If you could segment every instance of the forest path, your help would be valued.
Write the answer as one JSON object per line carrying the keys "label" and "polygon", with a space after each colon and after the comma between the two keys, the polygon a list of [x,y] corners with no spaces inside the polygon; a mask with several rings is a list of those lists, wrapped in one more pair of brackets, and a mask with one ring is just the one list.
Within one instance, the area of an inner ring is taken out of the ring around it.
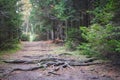
{"label": "forest path", "polygon": [[22,49],[19,51],[13,54],[10,54],[4,55],[1,57],[12,59],[10,58],[14,59],[12,58],[16,59],[14,58],[19,59],[17,58],[22,59],[23,57],[24,56],[33,56],[34,55],[35,56],[36,55],[49,54],[50,50],[51,52],[53,48],[51,48],[55,46],[50,46],[51,44],[50,43],[52,42],[48,41],[38,41],[36,42],[21,42],[22,46]]}
{"label": "forest path", "polygon": [[[68,67],[59,69],[56,73],[50,73],[49,75],[49,71],[53,70],[54,68],[54,66],[51,66],[47,68],[40,68],[35,70],[31,70],[27,71],[26,69],[30,68],[28,67],[33,67],[39,64],[19,64],[5,63],[1,63],[0,68],[0,75],[1,77],[0,80],[120,80],[120,69],[118,67],[114,67],[109,64],[89,65],[91,66],[82,66]],[[62,53],[58,51],[60,50],[62,46],[57,46],[50,43],[52,42],[48,41],[40,41],[38,42],[22,42],[23,46],[23,48],[19,51],[13,54],[4,55],[1,57],[5,59],[20,60],[26,60],[31,61],[34,57],[35,59],[42,56],[43,57],[47,57],[47,58],[52,56],[59,55],[55,53]],[[79,57],[78,57],[70,55],[63,55],[58,58],[65,59],[72,59],[76,60],[78,59],[85,60],[88,59],[83,56]],[[12,68],[17,68],[17,70],[10,72],[9,70]],[[25,70],[20,70],[18,69],[22,68]],[[4,75],[4,74],[9,73],[8,75]],[[61,52],[63,53],[69,53],[67,52]],[[3,77],[2,77],[3,75],[5,76]]]}

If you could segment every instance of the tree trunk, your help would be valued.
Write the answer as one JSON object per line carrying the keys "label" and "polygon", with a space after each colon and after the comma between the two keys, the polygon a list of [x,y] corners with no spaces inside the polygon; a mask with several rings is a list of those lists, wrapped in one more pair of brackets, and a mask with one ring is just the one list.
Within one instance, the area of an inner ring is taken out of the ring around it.
{"label": "tree trunk", "polygon": [[65,29],[66,33],[65,32],[66,35],[66,40],[68,37],[68,21],[66,19],[65,23],[66,31]]}

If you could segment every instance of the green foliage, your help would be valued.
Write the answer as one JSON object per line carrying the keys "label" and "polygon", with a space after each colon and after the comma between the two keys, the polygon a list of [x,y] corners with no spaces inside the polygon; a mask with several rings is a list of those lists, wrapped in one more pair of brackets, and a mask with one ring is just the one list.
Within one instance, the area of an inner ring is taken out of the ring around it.
{"label": "green foliage", "polygon": [[[87,28],[86,27],[81,27],[82,32],[83,31],[82,36],[87,39],[87,40],[92,43],[92,42],[97,42],[98,44],[103,43],[101,41],[105,41],[105,38],[109,35],[111,35],[109,34],[111,32],[112,29],[112,26],[111,25],[107,25],[103,27],[103,26],[101,26],[99,24],[93,24],[91,27]],[[99,42],[99,40],[102,40]],[[98,42],[97,41],[98,41]]]}
{"label": "green foliage", "polygon": [[81,30],[80,29],[72,28],[70,29],[69,29],[67,33],[68,35],[66,42],[66,47],[67,45],[68,49],[74,49],[72,50],[76,49],[77,46],[82,42],[83,42],[83,39],[81,35]]}
{"label": "green foliage", "polygon": [[109,23],[112,19],[114,15],[113,11],[115,7],[114,8],[115,3],[114,0],[101,0],[97,1],[95,5],[95,9],[92,11],[89,12],[91,13],[95,16],[92,21],[92,23],[98,23],[104,25],[109,24]]}
{"label": "green foliage", "polygon": [[15,45],[17,41],[18,43],[20,36],[21,32],[20,30],[21,22],[22,24],[21,17],[22,17],[21,14],[17,13],[19,12],[19,5],[16,3],[20,0],[0,0],[0,50],[3,49],[7,48],[11,48],[14,47],[14,43]]}
{"label": "green foliage", "polygon": [[100,54],[101,54],[108,57],[110,54],[117,55],[113,53],[118,53],[116,54],[120,53],[120,41],[113,38],[111,37],[113,36],[111,36],[115,27],[109,24],[104,26],[102,26],[98,24],[93,24],[92,26],[88,28],[84,27],[81,27],[82,34],[83,38],[84,38],[88,41],[85,43],[83,43],[78,46],[77,49],[81,51],[82,54],[85,54],[91,56],[100,56]]}
{"label": "green foliage", "polygon": [[95,24],[93,25],[92,26],[88,28],[85,27],[81,27],[81,29],[83,33],[82,32],[83,39],[84,37],[87,41],[87,43],[83,43],[82,45],[79,45],[78,49],[82,50],[84,54],[87,54],[94,55],[103,53],[104,54],[109,52],[112,47],[113,49],[113,47],[109,45],[113,42],[110,42],[110,40],[106,38],[109,38],[111,33],[112,33],[113,27],[114,26],[109,25],[111,24],[104,26],[105,27],[98,25],[100,24]]}
{"label": "green foliage", "polygon": [[115,51],[119,53],[120,53],[120,41],[117,41],[116,43],[116,47]]}
{"label": "green foliage", "polygon": [[73,41],[77,41],[76,40],[78,41],[81,40],[82,37],[80,36],[81,34],[81,30],[74,28],[70,28],[67,33],[68,35],[68,39]]}
{"label": "green foliage", "polygon": [[[116,23],[112,22],[112,21],[116,16],[116,14],[119,14],[115,12],[119,9],[115,7],[118,6],[118,5],[119,1],[115,0],[98,0],[100,1],[96,1],[96,5],[93,7],[95,7],[93,11],[90,11],[94,16],[92,21],[93,25],[87,28],[88,27],[81,27],[82,35],[83,38],[88,42],[80,44],[77,48],[77,49],[81,50],[81,53],[86,54],[92,56],[99,56],[99,54],[101,54],[107,57],[115,56],[114,59],[118,57],[116,57],[120,52],[120,39],[119,30],[120,32],[119,26],[116,26]],[[117,19],[116,17],[115,21]],[[118,3],[116,3],[117,1]]]}
{"label": "green foliage", "polygon": [[[47,1],[43,0],[30,0],[31,3],[33,7],[32,8],[31,14],[30,17],[30,24],[31,22],[33,29],[34,27],[34,32],[38,34],[39,35],[44,33],[45,34],[49,34],[46,32],[50,32],[52,29],[54,32],[54,34],[56,33],[57,34],[57,31],[56,31],[59,27],[66,26],[65,20],[66,21],[70,19],[70,18],[74,18],[73,15],[74,12],[75,14],[75,11],[71,4],[72,4],[73,1],[71,0],[45,0]],[[59,36],[55,35],[54,35],[54,39],[55,38]],[[64,31],[63,35],[65,33]]]}
{"label": "green foliage", "polygon": [[65,43],[66,48],[70,50],[75,50],[76,47],[74,46],[74,42],[69,40]]}
{"label": "green foliage", "polygon": [[12,40],[8,40],[1,44],[0,46],[0,50],[4,50],[3,51],[5,50],[16,49],[14,48],[18,47],[19,41],[18,42],[15,38],[14,40],[10,41]]}
{"label": "green foliage", "polygon": [[109,49],[110,52],[108,53],[120,53],[120,41],[119,40],[115,40],[113,39],[108,41],[108,46],[109,44],[110,50]]}
{"label": "green foliage", "polygon": [[96,8],[93,13],[93,14],[97,16],[92,20],[92,23],[98,23],[103,24],[110,23],[108,22],[112,19],[113,15],[112,13],[108,13],[102,10],[99,10],[99,8]]}
{"label": "green foliage", "polygon": [[29,41],[29,35],[27,34],[22,34],[21,36],[21,40],[24,41]]}
{"label": "green foliage", "polygon": [[55,4],[55,6],[53,8],[54,11],[52,12],[54,12],[56,17],[59,19],[64,21],[74,16],[72,14],[76,11],[71,7],[73,6],[69,6],[69,2],[71,2],[71,0],[68,1],[62,0],[57,3],[59,4]]}
{"label": "green foliage", "polygon": [[21,44],[20,43],[18,44],[14,44],[14,47],[12,48],[6,48],[1,51],[0,52],[0,58],[2,58],[2,55],[7,54],[15,53],[16,52],[21,49]]}
{"label": "green foliage", "polygon": [[80,52],[80,53],[86,55],[92,56],[94,52],[95,51],[92,51],[90,42],[89,44],[87,43],[83,43],[76,48],[81,51]]}
{"label": "green foliage", "polygon": [[[118,0],[75,0],[34,0],[30,0],[33,6],[33,8],[31,14],[30,21],[36,32],[40,34],[45,34],[51,33],[51,29],[53,31],[52,35],[58,33],[56,32],[60,30],[58,29],[63,29],[63,33],[62,30],[57,35],[51,36],[54,37],[65,37],[66,39],[66,46],[71,49],[79,49],[81,53],[91,55],[97,55],[101,54],[105,55],[111,53],[119,53],[120,51],[120,27],[117,27],[115,22],[117,22],[117,26],[119,23],[119,6],[120,1]],[[79,30],[79,26],[88,26],[86,27],[80,27],[80,29]],[[90,26],[89,27],[90,21],[92,25]],[[62,36],[58,35],[60,34],[64,34]],[[86,13],[89,12],[90,14]],[[50,36],[52,34],[48,35]],[[66,36],[65,34],[66,31]]]}
{"label": "green foliage", "polygon": [[45,33],[48,29],[49,31],[51,27],[51,21],[49,17],[49,14],[51,14],[51,10],[50,6],[51,2],[54,2],[49,0],[46,1],[42,0],[34,1],[36,0],[31,0],[31,3],[33,7],[32,8],[31,14],[30,17],[30,24],[33,24],[31,26],[33,29],[34,33],[39,34]]}

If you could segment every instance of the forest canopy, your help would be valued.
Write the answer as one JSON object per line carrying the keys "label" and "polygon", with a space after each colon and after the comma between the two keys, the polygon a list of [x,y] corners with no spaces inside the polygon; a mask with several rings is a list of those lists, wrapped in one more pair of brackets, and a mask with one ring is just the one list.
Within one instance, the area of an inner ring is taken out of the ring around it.
{"label": "forest canopy", "polygon": [[[43,40],[51,40],[55,41],[57,38],[57,40],[61,40],[66,43],[65,44],[67,48],[75,50],[80,50],[80,53],[85,54],[92,55],[96,55],[101,54],[105,56],[110,57],[112,57],[108,55],[118,55],[114,57],[120,57],[120,46],[120,22],[119,24],[120,16],[119,18],[120,12],[120,1],[118,0],[25,0],[28,2],[23,4],[22,5],[19,1],[21,0],[0,0],[0,50],[8,48],[14,47],[14,44],[16,44],[21,40],[25,41],[28,40],[32,41]],[[26,7],[28,12],[27,15],[22,14],[25,18],[23,21],[21,13],[23,8],[21,8],[22,6]]]}

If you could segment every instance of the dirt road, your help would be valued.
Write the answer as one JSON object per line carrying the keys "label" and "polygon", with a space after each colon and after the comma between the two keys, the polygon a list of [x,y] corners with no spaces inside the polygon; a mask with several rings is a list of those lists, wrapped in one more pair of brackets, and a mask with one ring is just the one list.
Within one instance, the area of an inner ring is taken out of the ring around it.
{"label": "dirt road", "polygon": [[[12,68],[24,68],[24,69],[38,65],[39,64],[19,64],[5,63],[1,63],[0,68],[0,76],[1,76],[0,80],[120,80],[120,71],[119,67],[115,67],[115,66],[109,64],[105,64],[85,66],[78,66],[70,68],[71,67],[63,68],[62,68],[55,72],[58,74],[49,73],[51,74],[47,73],[55,67],[53,66],[51,66],[47,68],[42,68],[34,70],[25,71],[17,70],[10,72],[9,70]],[[42,41],[38,42],[22,42],[23,46],[23,48],[19,51],[13,54],[3,55],[4,60],[5,59],[9,59],[16,60],[14,59],[27,60],[31,60],[31,59],[41,55],[47,56],[52,55],[52,56],[56,55],[54,50],[57,49],[59,50],[60,46],[56,46],[51,44],[50,42],[46,41]],[[61,58],[71,59],[77,59],[77,57],[69,55],[70,56],[61,56]],[[5,75],[3,75],[7,73],[9,74]]]}

